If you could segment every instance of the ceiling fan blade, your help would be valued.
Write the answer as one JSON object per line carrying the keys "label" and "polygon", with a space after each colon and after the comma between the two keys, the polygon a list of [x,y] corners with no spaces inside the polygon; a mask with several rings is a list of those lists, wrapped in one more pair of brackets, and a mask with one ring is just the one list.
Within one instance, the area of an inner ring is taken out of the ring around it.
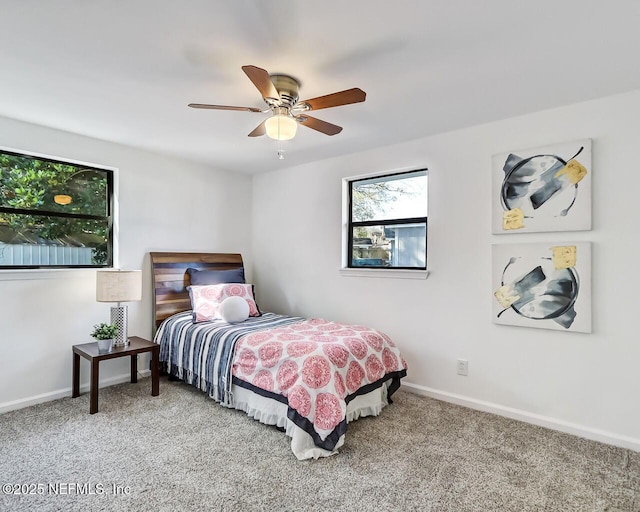
{"label": "ceiling fan blade", "polygon": [[340,133],[343,129],[342,127],[305,115],[303,115],[298,118],[303,125],[325,134],[331,136]]}
{"label": "ceiling fan blade", "polygon": [[223,105],[202,104],[196,103],[191,103],[187,105],[192,108],[201,109],[229,110],[232,111],[244,111],[255,112],[259,113],[263,111],[259,108],[249,107],[225,106]]}
{"label": "ceiling fan blade", "polygon": [[273,83],[267,71],[261,68],[250,65],[242,66],[242,69],[259,91],[264,98],[271,98],[275,100],[279,100],[280,96]]}
{"label": "ceiling fan blade", "polygon": [[348,90],[347,90],[319,97],[307,100],[304,100],[300,102],[308,105],[312,110],[316,110],[344,105],[361,102],[364,102],[366,98],[366,93],[358,88],[353,88]]}
{"label": "ceiling fan blade", "polygon": [[266,119],[252,131],[248,136],[251,137],[256,137],[260,136],[265,135],[266,131],[265,126]]}

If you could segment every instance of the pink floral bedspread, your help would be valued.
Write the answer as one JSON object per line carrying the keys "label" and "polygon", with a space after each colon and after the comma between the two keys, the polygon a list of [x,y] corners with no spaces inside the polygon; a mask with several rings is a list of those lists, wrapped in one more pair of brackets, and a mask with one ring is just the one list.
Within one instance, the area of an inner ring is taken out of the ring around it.
{"label": "pink floral bedspread", "polygon": [[287,397],[289,407],[311,422],[320,438],[324,440],[346,417],[346,397],[355,393],[364,386],[379,381],[386,375],[406,370],[407,365],[392,340],[385,334],[364,326],[342,324],[321,319],[311,319],[287,326],[248,334],[238,341],[232,371],[234,376],[258,388]]}

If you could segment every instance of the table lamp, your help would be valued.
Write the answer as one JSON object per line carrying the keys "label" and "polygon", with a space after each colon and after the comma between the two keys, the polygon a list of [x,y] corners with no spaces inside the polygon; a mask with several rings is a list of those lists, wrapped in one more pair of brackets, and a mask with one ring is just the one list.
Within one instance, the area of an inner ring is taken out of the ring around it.
{"label": "table lamp", "polygon": [[121,347],[129,345],[127,330],[128,320],[128,310],[126,305],[121,305],[120,302],[140,301],[142,297],[142,279],[140,270],[99,270],[96,274],[96,300],[99,302],[116,302],[117,306],[111,308],[111,323],[118,327],[118,333],[114,343],[114,347]]}

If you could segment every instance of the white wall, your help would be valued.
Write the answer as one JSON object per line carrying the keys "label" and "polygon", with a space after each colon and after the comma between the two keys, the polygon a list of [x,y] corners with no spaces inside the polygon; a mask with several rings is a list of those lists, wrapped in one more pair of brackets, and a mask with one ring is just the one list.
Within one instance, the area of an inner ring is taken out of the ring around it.
{"label": "white wall", "polygon": [[[410,366],[408,380],[418,390],[443,398],[640,450],[640,409],[637,405],[640,388],[640,345],[637,328],[640,282],[640,211],[638,204],[640,173],[637,156],[640,133],[640,91],[542,112],[253,177],[253,235],[254,271],[260,307],[267,310],[369,324],[390,334],[398,343]],[[427,280],[344,277],[339,274],[341,251],[341,178],[365,173],[426,167],[430,169],[428,259],[430,274]],[[584,138],[593,138],[593,231],[575,233],[491,235],[491,157],[494,153]],[[491,244],[530,241],[593,240],[593,335],[501,326],[492,324]],[[469,359],[469,377],[456,376],[457,358]]]}
{"label": "white wall", "polygon": [[[149,252],[163,250],[221,252],[241,252],[250,271],[251,179],[246,176],[219,172],[206,166],[0,117],[0,146],[117,168],[119,215],[119,267],[127,269],[143,269],[143,301],[129,304],[129,334],[149,338],[152,333],[152,309]],[[0,412],[71,393],[71,345],[93,341],[88,334],[95,323],[109,320],[110,305],[95,302],[95,270],[64,270],[44,272],[0,272]],[[129,360],[121,358],[100,363],[101,381],[112,382],[128,376]],[[81,383],[89,382],[89,365],[82,359]],[[146,360],[139,362],[139,370],[147,369]]]}

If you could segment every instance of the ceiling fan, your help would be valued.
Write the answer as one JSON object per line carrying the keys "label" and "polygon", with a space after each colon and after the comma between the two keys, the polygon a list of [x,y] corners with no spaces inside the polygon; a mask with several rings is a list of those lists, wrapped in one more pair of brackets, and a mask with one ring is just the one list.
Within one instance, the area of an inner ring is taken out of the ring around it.
{"label": "ceiling fan", "polygon": [[354,88],[311,99],[299,101],[299,93],[300,83],[293,77],[283,74],[275,74],[271,75],[264,69],[252,65],[242,66],[242,69],[261,94],[269,108],[263,109],[259,108],[190,103],[189,107],[201,109],[234,110],[261,113],[271,112],[272,116],[262,122],[248,136],[255,137],[265,135],[277,140],[288,140],[295,136],[298,123],[330,136],[336,135],[342,131],[342,127],[321,120],[307,115],[309,111],[362,102],[366,100],[366,93],[358,88]]}

